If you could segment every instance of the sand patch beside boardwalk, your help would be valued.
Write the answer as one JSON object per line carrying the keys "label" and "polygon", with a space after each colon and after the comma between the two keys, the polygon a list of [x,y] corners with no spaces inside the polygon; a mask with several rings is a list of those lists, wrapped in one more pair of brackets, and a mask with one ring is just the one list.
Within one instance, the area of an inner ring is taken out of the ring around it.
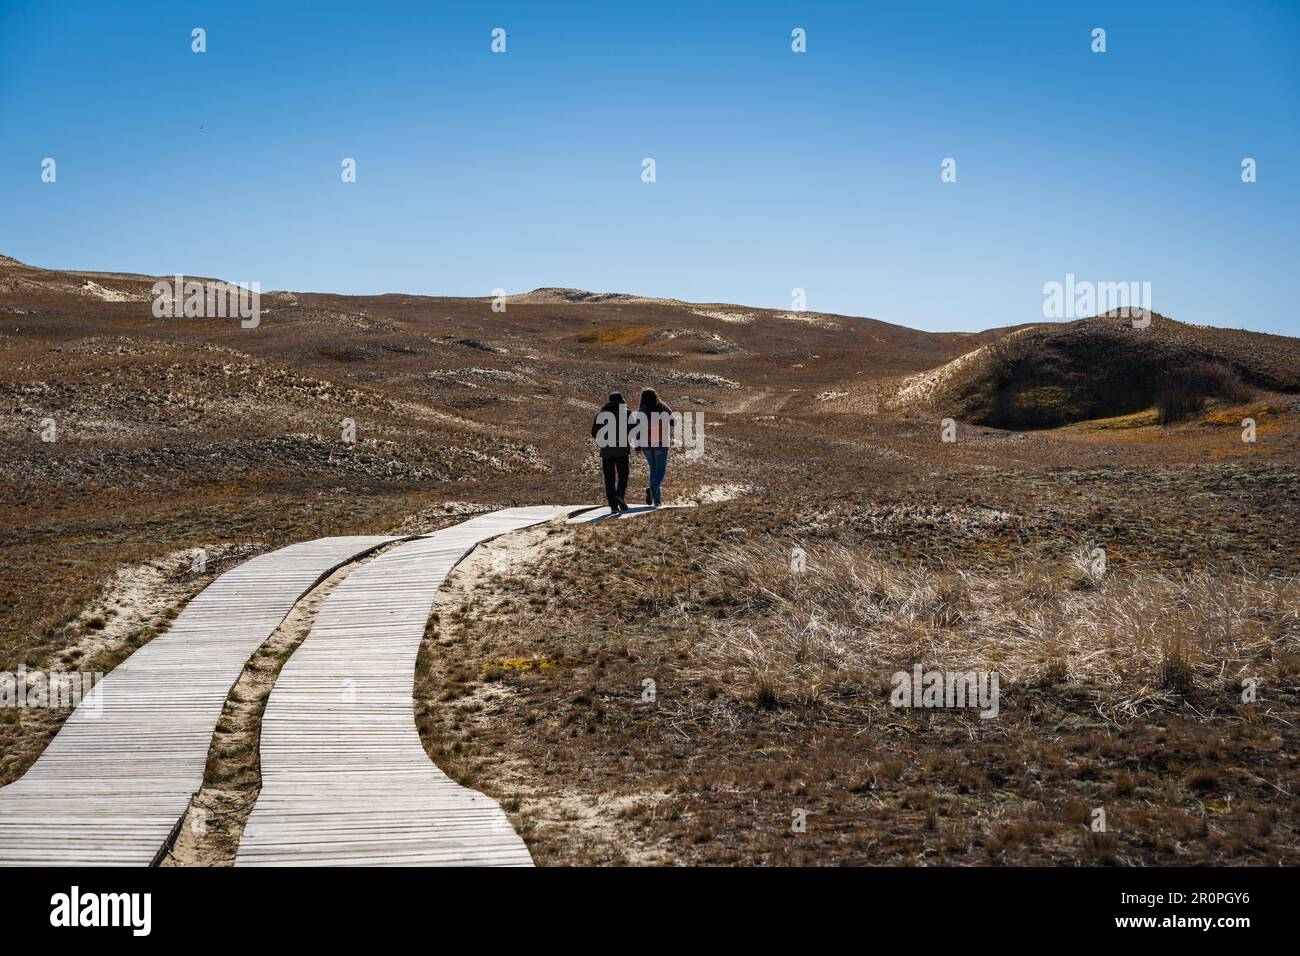
{"label": "sand patch beside boardwalk", "polygon": [[489,736],[515,702],[518,691],[494,678],[502,672],[547,671],[553,663],[539,655],[503,656],[497,648],[500,627],[491,618],[498,607],[513,601],[513,595],[553,586],[540,570],[580,546],[578,526],[564,526],[561,519],[484,542],[454,569],[439,592],[418,660],[414,703],[422,740],[431,760],[456,781],[497,799],[530,849],[538,842],[568,847],[563,863],[606,857],[616,848],[623,863],[647,865],[669,861],[669,848],[631,839],[627,822],[629,815],[653,814],[666,797],[665,793],[635,790],[593,798],[562,777],[537,785],[537,768],[526,759],[492,747],[476,751],[476,742]]}
{"label": "sand patch beside boardwalk", "polygon": [[[194,570],[194,551],[181,549],[147,562],[120,566],[109,575],[99,595],[63,626],[58,640],[64,649],[47,661],[28,661],[28,665],[56,671],[106,674],[145,644],[166,631],[185,604],[210,583],[220,573],[266,549],[262,545],[245,544],[211,545],[202,572]],[[21,777],[43,752],[74,708],[32,708],[19,710],[0,710],[0,786]]]}
{"label": "sand patch beside boardwalk", "polygon": [[684,498],[684,503],[705,504],[724,502],[755,494],[758,490],[753,486],[740,483],[720,483],[700,486]]}
{"label": "sand patch beside boardwalk", "polygon": [[70,625],[80,634],[59,656],[64,665],[103,662],[104,656],[119,653],[128,643],[138,647],[167,628],[183,604],[205,587],[221,572],[265,550],[265,545],[235,544],[206,547],[202,565],[196,564],[196,552],[192,549],[178,550],[146,563],[121,567],[114,571],[100,597],[89,605]]}

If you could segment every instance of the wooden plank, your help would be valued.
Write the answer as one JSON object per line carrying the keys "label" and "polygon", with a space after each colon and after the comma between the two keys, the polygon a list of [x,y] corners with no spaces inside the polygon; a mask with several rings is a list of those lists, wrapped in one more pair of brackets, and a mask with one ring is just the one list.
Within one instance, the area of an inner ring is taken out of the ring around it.
{"label": "wooden plank", "polygon": [[228,693],[248,660],[307,591],[341,565],[396,538],[376,536],[338,536],[300,543],[259,556],[221,575],[187,605],[165,633],[144,646],[102,680],[71,715],[43,753],[22,778],[0,789],[0,865],[149,865],[201,784],[211,739]]}
{"label": "wooden plank", "polygon": [[528,851],[496,801],[453,782],[426,757],[415,723],[412,694],[416,659],[437,590],[456,563],[483,540],[574,512],[578,507],[505,508],[392,549],[350,575],[325,600],[308,635],[284,667],[269,698],[263,722],[261,744],[262,789],[242,836],[235,865],[532,865]]}

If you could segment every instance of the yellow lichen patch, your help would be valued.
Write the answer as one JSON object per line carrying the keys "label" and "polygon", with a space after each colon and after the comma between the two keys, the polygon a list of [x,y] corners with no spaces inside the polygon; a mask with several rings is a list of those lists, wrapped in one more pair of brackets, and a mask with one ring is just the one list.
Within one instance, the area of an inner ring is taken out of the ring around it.
{"label": "yellow lichen patch", "polygon": [[507,670],[525,671],[534,670],[547,670],[554,669],[557,665],[552,661],[546,658],[521,658],[502,658],[494,661],[494,666]]}
{"label": "yellow lichen patch", "polygon": [[1278,410],[1275,406],[1265,402],[1248,405],[1242,405],[1221,409],[1206,415],[1202,420],[1203,424],[1213,426],[1238,428],[1242,427],[1241,423],[1243,418],[1253,418],[1261,426],[1265,420],[1275,417]]}
{"label": "yellow lichen patch", "polygon": [[625,328],[615,328],[601,329],[585,332],[578,335],[577,340],[582,343],[591,343],[603,345],[624,345],[645,344],[653,330],[649,327],[627,327]]}
{"label": "yellow lichen patch", "polygon": [[1147,427],[1157,425],[1159,421],[1158,411],[1154,408],[1144,410],[1125,415],[1093,420],[1080,424],[1088,430],[1120,430]]}

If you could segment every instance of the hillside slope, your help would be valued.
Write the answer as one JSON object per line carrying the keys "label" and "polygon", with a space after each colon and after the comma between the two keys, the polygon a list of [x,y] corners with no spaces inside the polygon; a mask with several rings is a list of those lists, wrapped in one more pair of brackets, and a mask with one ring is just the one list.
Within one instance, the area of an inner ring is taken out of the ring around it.
{"label": "hillside slope", "polygon": [[1300,392],[1300,340],[1255,332],[1192,326],[1153,313],[1150,326],[1136,329],[1130,319],[1110,314],[1059,325],[1036,326],[1017,331],[934,370],[905,379],[894,403],[904,407],[926,407],[972,423],[1015,430],[1054,427],[1075,422],[1124,415],[1157,406],[1170,415],[1196,408],[1208,399],[1246,400],[1254,390],[1287,394]]}

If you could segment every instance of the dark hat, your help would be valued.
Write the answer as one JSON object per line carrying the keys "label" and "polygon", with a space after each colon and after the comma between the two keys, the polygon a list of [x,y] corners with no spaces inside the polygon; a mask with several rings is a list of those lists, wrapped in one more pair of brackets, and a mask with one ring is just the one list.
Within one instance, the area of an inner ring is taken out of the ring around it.
{"label": "dark hat", "polygon": [[608,397],[608,402],[612,404],[621,405],[626,404],[625,400],[620,392],[615,391],[610,393]]}

